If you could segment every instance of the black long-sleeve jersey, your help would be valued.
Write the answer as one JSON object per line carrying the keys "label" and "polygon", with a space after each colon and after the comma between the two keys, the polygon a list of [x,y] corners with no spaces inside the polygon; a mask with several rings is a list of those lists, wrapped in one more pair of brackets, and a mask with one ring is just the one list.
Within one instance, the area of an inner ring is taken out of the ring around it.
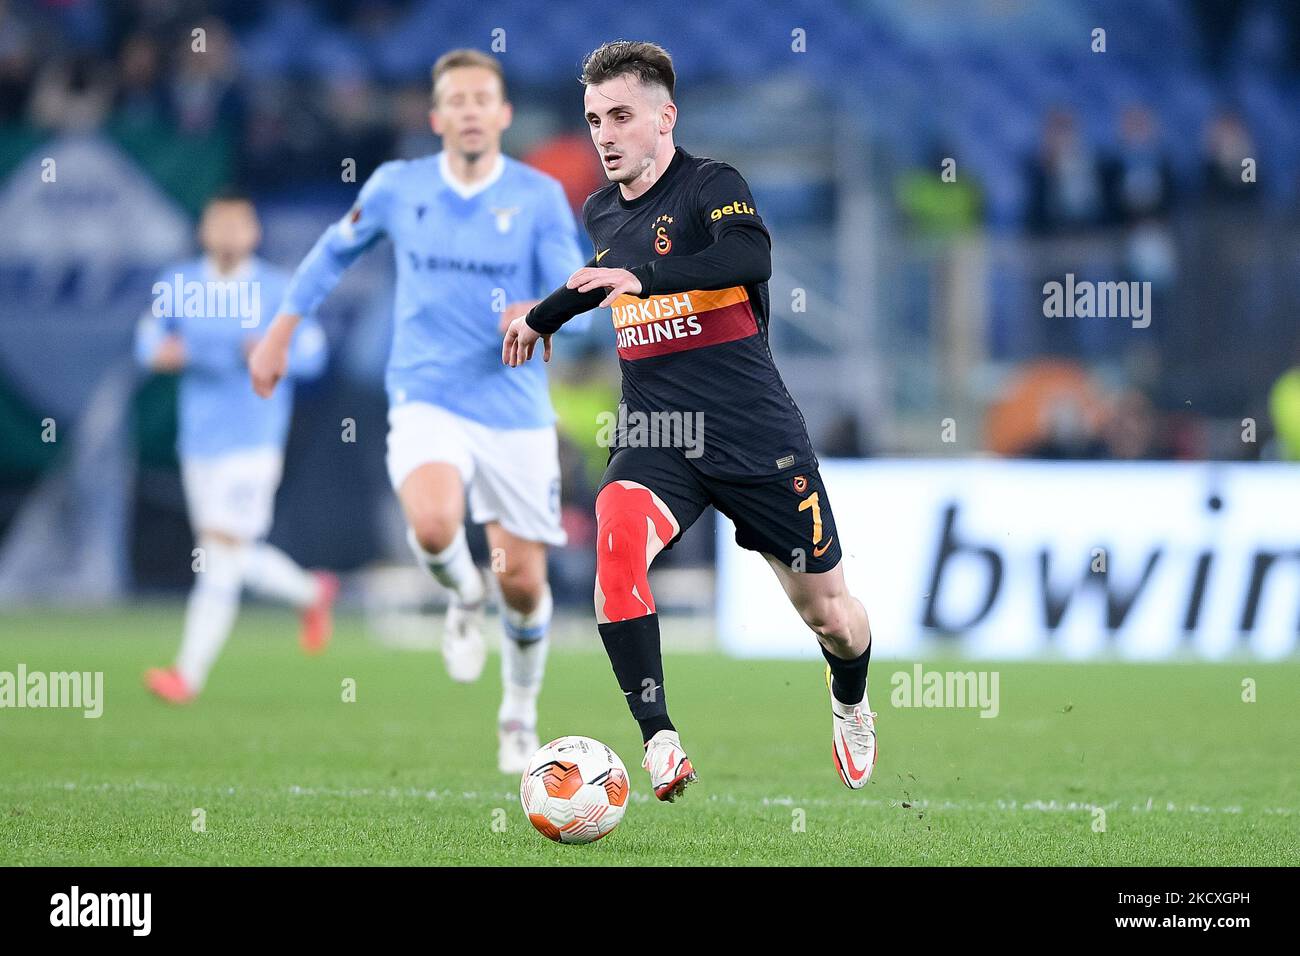
{"label": "black long-sleeve jersey", "polygon": [[[639,296],[621,295],[611,310],[622,374],[622,398],[628,412],[702,414],[702,454],[690,462],[708,476],[734,480],[756,479],[817,467],[803,417],[778,373],[768,344],[770,240],[744,178],[729,164],[690,155],[679,147],[662,176],[641,197],[625,200],[614,182],[588,196],[583,211],[584,224],[597,252],[588,265],[628,269],[642,282]],[[572,317],[596,307],[606,294],[602,289],[582,294],[562,287],[533,308],[525,321],[536,331],[549,335]]]}

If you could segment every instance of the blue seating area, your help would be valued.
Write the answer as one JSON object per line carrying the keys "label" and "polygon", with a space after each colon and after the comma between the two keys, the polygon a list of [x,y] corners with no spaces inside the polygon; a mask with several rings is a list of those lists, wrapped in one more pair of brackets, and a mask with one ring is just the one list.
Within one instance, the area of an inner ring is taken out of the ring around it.
{"label": "blue seating area", "polygon": [[[1051,0],[1024,6],[937,0],[922,5],[890,0],[797,1],[774,8],[748,0],[729,0],[688,6],[669,32],[663,29],[667,4],[590,5],[576,0],[467,6],[449,0],[421,0],[392,10],[381,28],[367,34],[352,23],[333,23],[305,2],[273,4],[258,21],[237,31],[249,76],[364,74],[385,83],[414,83],[425,79],[432,53],[457,45],[487,45],[497,29],[506,46],[502,59],[514,83],[561,90],[573,81],[584,53],[611,36],[652,37],[673,51],[684,87],[711,81],[744,84],[796,73],[820,87],[830,101],[853,104],[867,131],[904,162],[922,162],[936,139],[950,143],[984,186],[989,223],[1000,227],[1018,222],[1024,202],[1023,160],[1036,150],[1044,115],[1055,106],[1072,110],[1086,139],[1102,151],[1115,141],[1117,117],[1127,104],[1143,103],[1161,117],[1161,136],[1179,175],[1189,180],[1196,172],[1203,128],[1215,109],[1230,106],[1243,115],[1259,146],[1262,188],[1277,199],[1290,198],[1296,182],[1300,83],[1275,69],[1277,23],[1266,14],[1244,24],[1227,69],[1215,76],[1201,63],[1200,38],[1185,3],[1169,0],[1076,2]],[[1106,30],[1106,52],[1090,49],[1095,26]],[[805,51],[792,52],[792,30],[805,30]]]}

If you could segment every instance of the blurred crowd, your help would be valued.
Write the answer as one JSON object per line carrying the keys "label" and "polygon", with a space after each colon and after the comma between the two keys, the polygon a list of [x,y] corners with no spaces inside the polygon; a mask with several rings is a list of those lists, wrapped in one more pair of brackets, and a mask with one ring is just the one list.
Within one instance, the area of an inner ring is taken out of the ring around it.
{"label": "blurred crowd", "polygon": [[[49,5],[42,16],[20,14],[11,3],[0,12],[0,125],[66,133],[106,129],[120,136],[147,135],[184,139],[214,147],[219,168],[208,178],[252,187],[282,185],[291,179],[339,178],[339,156],[353,157],[362,176],[396,152],[405,129],[427,133],[427,85],[382,99],[363,77],[341,76],[317,95],[303,96],[291,77],[279,83],[251,84],[242,80],[229,16],[188,16],[185,3],[90,4]],[[74,11],[83,13],[87,22],[70,31]],[[67,33],[81,34],[84,42],[68,46]]]}
{"label": "blurred crowd", "polygon": [[[435,152],[438,145],[429,125],[428,63],[417,76],[379,78],[361,62],[341,56],[336,69],[310,71],[282,63],[257,65],[257,51],[240,44],[238,30],[257,26],[268,10],[299,12],[322,30],[328,27],[380,43],[409,3],[376,0],[270,5],[212,2],[158,2],[151,0],[102,4],[66,0],[25,8],[0,0],[0,133],[17,146],[54,133],[108,132],[194,213],[216,186],[234,185],[255,193],[363,181],[381,162]],[[527,161],[561,178],[576,208],[601,178],[585,139],[578,143],[551,118],[532,110],[515,143]],[[277,49],[292,37],[292,23],[279,23],[275,30]],[[354,162],[352,175],[344,180],[341,158]],[[0,172],[6,158],[0,149]]]}
{"label": "blurred crowd", "polygon": [[1029,200],[1026,221],[1030,229],[1041,235],[1060,235],[1097,226],[1132,227],[1165,220],[1177,206],[1199,201],[1218,203],[1253,202],[1260,196],[1253,174],[1243,179],[1243,159],[1258,156],[1243,118],[1231,110],[1221,111],[1209,121],[1198,143],[1202,157],[1197,180],[1184,185],[1175,181],[1174,171],[1161,140],[1157,117],[1147,108],[1133,104],[1121,116],[1113,153],[1102,155],[1080,133],[1072,113],[1062,107],[1046,118],[1040,152],[1028,162]]}
{"label": "blurred crowd", "polygon": [[[354,158],[361,177],[387,158],[422,154],[436,145],[428,125],[428,79],[379,69],[363,57],[337,50],[335,69],[320,68],[331,51],[291,58],[281,51],[296,25],[312,38],[347,35],[362,46],[387,43],[413,5],[409,0],[344,0],[264,5],[222,0],[123,0],[117,3],[59,0],[22,4],[0,0],[0,129],[63,132],[109,128],[120,133],[150,130],[223,146],[221,178],[255,190],[339,178],[339,156]],[[1199,131],[1178,130],[1178,135],[1196,141],[1202,157],[1196,181],[1177,181],[1158,118],[1149,107],[1134,103],[1121,115],[1111,144],[1092,142],[1067,106],[1057,108],[1044,120],[1040,150],[1027,162],[1022,221],[1035,234],[1060,234],[1099,225],[1133,224],[1161,217],[1191,199],[1249,202],[1260,193],[1242,181],[1241,157],[1256,155],[1252,135],[1241,112],[1223,108]],[[965,183],[939,204],[927,203],[921,189],[904,197],[905,210],[922,226],[978,222],[979,196],[964,194]],[[1246,5],[1201,2],[1195,11],[1206,32],[1206,58],[1218,63]],[[257,37],[275,37],[273,63],[255,63],[265,45]]]}
{"label": "blurred crowd", "polygon": [[[403,42],[415,0],[328,0],[256,4],[225,0],[37,0],[27,3],[0,0],[0,174],[44,136],[102,130],[112,136],[193,212],[217,186],[236,184],[257,194],[340,183],[340,156],[355,160],[357,183],[385,159],[425,154],[438,146],[428,124],[429,83],[411,59],[395,66],[382,52]],[[1258,143],[1246,110],[1225,105],[1209,110],[1201,129],[1162,130],[1158,109],[1136,98],[1115,117],[1108,137],[1064,103],[1042,116],[1039,147],[1029,156],[1005,158],[1020,174],[1018,233],[1051,241],[1102,233],[1120,237],[1122,278],[1150,282],[1162,317],[1180,310],[1173,288],[1197,262],[1174,227],[1179,216],[1206,211],[1204,260],[1259,208],[1293,202],[1296,191],[1255,189],[1256,170],[1244,175],[1243,162],[1274,143]],[[1215,415],[1258,414],[1267,427],[1269,389],[1287,362],[1259,362],[1259,340],[1239,335],[1236,312],[1252,295],[1215,278],[1221,319],[1213,329],[1168,333],[1166,321],[1143,343],[1157,354],[1108,351],[1118,333],[1089,342],[1092,328],[1040,322],[988,416],[988,446],[1003,453],[1063,457],[1194,457],[1236,447],[1207,438]],[[1300,60],[1300,5],[1193,1],[1187,14],[1201,35],[1205,70],[1228,70],[1237,50],[1279,47],[1278,66],[1294,71]],[[923,235],[948,236],[983,224],[985,203],[978,171],[947,183],[933,174],[954,146],[935,142],[931,157],[899,177],[894,194],[900,216]],[[544,102],[521,113],[509,149],[561,178],[575,207],[601,180],[581,132],[549,112]],[[1223,382],[1187,392],[1160,386],[1161,377],[1183,382],[1203,367],[1207,350],[1222,358]],[[863,453],[862,423],[848,417],[824,437],[829,447]],[[1277,36],[1254,37],[1250,10],[1267,5]],[[1096,358],[1121,360],[1128,374],[1107,379],[1092,367]],[[1171,147],[1180,142],[1199,157],[1172,162]],[[1251,316],[1267,339],[1277,316]],[[1020,302],[1000,310],[1007,317],[1026,311]],[[1214,217],[1224,211],[1233,218],[1221,232]],[[572,76],[556,76],[557,87],[573,83]],[[1254,299],[1279,298],[1269,287]]]}

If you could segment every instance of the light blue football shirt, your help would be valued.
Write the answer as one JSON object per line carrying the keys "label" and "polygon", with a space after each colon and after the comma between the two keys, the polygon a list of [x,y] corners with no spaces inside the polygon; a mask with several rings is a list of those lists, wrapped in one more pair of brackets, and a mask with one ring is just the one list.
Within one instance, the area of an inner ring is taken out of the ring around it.
{"label": "light blue football shirt", "polygon": [[288,283],[288,273],[254,256],[228,276],[219,275],[210,261],[203,258],[175,264],[162,272],[153,286],[153,306],[137,325],[135,341],[136,361],[147,367],[164,338],[175,333],[184,340],[187,364],[181,372],[178,393],[178,452],[182,458],[205,458],[262,447],[282,448],[289,429],[293,399],[293,379],[313,378],[323,371],[327,356],[326,338],[315,320],[303,320],[291,341],[288,377],[267,400],[254,393],[246,361],[246,350],[263,335]]}
{"label": "light blue football shirt", "polygon": [[[500,313],[511,303],[545,297],[584,264],[575,221],[558,181],[504,155],[487,179],[468,190],[450,176],[445,152],[418,159],[383,163],[366,182],[349,214],[328,228],[294,274],[279,311],[311,316],[339,280],[346,267],[383,235],[393,242],[397,274],[393,341],[384,381],[391,405],[421,400],[495,428],[536,428],[555,422],[543,362],[535,361],[513,370],[501,363]],[[564,328],[582,334],[590,323],[589,314]]]}

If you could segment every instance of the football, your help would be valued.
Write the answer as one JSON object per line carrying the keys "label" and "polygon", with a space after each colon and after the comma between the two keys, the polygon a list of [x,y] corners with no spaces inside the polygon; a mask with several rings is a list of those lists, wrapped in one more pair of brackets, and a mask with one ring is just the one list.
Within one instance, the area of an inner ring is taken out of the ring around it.
{"label": "football", "polygon": [[568,844],[592,843],[613,831],[624,815],[629,792],[628,777],[623,763],[613,750],[599,741],[584,736],[565,736],[549,742],[537,751],[521,779],[521,802],[525,813],[536,830],[551,840]]}

